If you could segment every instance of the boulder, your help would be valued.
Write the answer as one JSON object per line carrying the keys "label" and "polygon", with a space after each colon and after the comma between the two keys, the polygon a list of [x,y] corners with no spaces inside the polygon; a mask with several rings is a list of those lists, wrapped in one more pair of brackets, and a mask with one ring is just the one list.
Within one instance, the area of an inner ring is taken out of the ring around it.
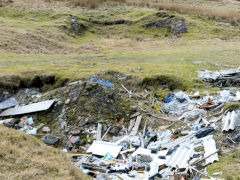
{"label": "boulder", "polygon": [[59,142],[59,138],[55,136],[48,134],[46,135],[42,138],[41,139],[43,142],[49,145],[54,145],[58,143]]}

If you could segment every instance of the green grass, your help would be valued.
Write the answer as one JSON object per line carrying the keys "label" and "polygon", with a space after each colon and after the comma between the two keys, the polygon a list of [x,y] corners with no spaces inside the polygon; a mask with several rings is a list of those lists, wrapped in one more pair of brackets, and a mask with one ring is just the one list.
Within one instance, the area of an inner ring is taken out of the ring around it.
{"label": "green grass", "polygon": [[[240,64],[238,62],[239,57],[240,43],[236,42],[224,42],[222,41],[206,42],[199,41],[193,44],[182,44],[173,46],[165,44],[165,46],[159,45],[153,49],[144,49],[141,52],[132,50],[127,50],[124,52],[120,52],[116,49],[111,49],[111,46],[104,54],[62,55],[24,55],[4,53],[0,54],[0,62],[1,76],[20,75],[32,76],[34,74],[53,74],[63,78],[68,78],[71,80],[75,80],[92,76],[97,72],[111,70],[118,71],[130,75],[136,76],[141,78],[164,74],[169,75],[174,75],[182,78],[189,88],[204,88],[202,84],[194,83],[197,79],[197,75],[196,71],[202,69],[207,69],[214,70],[221,69],[226,67],[217,66],[215,63],[227,65],[231,67],[236,67]],[[145,47],[150,48],[151,44]],[[137,70],[140,66],[142,70]]]}
{"label": "green grass", "polygon": [[219,162],[216,162],[208,166],[207,169],[210,176],[212,176],[212,173],[217,172],[223,172],[223,175],[217,177],[222,178],[223,178],[227,180],[239,180],[240,176],[239,174],[240,168],[239,163],[239,159],[235,159],[230,157],[226,157],[220,156]]}

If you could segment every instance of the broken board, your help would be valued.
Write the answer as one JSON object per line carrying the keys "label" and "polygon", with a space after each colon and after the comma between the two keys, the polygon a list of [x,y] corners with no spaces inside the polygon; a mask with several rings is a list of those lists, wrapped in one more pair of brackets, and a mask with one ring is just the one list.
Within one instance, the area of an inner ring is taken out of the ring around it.
{"label": "broken board", "polygon": [[14,106],[18,105],[18,101],[14,98],[10,98],[0,103],[0,110],[6,109]]}
{"label": "broken board", "polygon": [[49,109],[51,107],[55,100],[46,100],[48,101],[44,101],[40,102],[27,105],[23,106],[19,106],[12,108],[8,109],[4,111],[0,114],[1,117],[9,116],[13,116],[18,115],[31,113],[36,112],[43,111]]}
{"label": "broken board", "polygon": [[91,153],[95,155],[104,156],[108,153],[110,153],[110,155],[111,155],[115,158],[117,157],[122,148],[122,146],[118,146],[117,144],[108,142],[100,141],[93,141],[93,144],[91,145],[87,151],[87,153]]}

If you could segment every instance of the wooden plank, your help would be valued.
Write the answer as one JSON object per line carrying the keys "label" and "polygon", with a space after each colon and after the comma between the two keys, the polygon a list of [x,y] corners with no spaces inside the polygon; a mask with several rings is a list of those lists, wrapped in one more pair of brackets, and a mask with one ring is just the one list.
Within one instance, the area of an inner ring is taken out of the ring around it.
{"label": "wooden plank", "polygon": [[142,115],[139,116],[138,115],[134,126],[130,134],[131,135],[136,135],[138,131],[142,118]]}

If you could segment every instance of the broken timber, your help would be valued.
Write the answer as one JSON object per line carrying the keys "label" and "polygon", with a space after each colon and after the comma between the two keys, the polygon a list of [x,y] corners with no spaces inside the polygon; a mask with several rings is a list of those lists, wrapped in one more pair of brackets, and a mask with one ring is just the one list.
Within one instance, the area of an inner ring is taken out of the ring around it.
{"label": "broken timber", "polygon": [[134,126],[130,134],[131,135],[136,135],[138,131],[138,129],[140,125],[142,118],[141,114],[139,117],[138,115]]}

